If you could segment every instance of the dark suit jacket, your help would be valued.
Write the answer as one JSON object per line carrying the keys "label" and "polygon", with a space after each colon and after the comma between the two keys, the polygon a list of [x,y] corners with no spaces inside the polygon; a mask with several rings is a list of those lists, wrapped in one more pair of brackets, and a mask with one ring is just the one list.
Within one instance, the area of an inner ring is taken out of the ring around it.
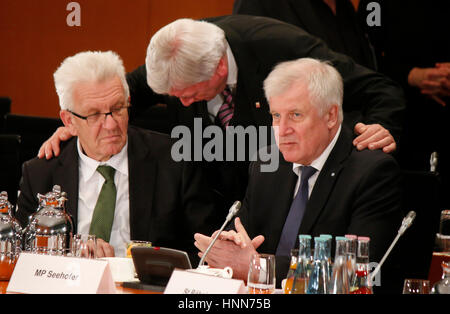
{"label": "dark suit jacket", "polygon": [[375,55],[363,28],[360,24],[354,8],[350,0],[336,0],[336,14],[333,13],[326,3],[320,0],[235,0],[233,8],[233,14],[243,14],[269,17],[277,19],[300,27],[309,33],[322,39],[334,51],[345,54],[351,57],[358,63],[372,69],[376,69],[376,64]]}
{"label": "dark suit jacket", "polygon": [[[342,236],[346,234],[353,234],[370,237],[370,261],[379,262],[395,236],[401,222],[400,203],[401,199],[400,180],[400,172],[397,164],[391,156],[380,151],[357,151],[352,144],[352,134],[347,128],[343,127],[340,135],[323,168],[318,177],[311,194],[298,233],[311,235],[330,234],[334,236]],[[239,214],[248,233],[251,238],[261,234],[265,236],[265,241],[257,251],[275,254],[284,224],[289,211],[298,177],[293,171],[292,163],[286,162],[281,156],[281,163],[278,171],[270,173],[260,173],[260,162],[253,162],[250,167],[249,183],[242,209]],[[285,278],[289,263],[288,258],[277,257],[277,280]]]}
{"label": "dark suit jacket", "polygon": [[[132,240],[144,240],[151,241],[154,245],[179,249],[192,253],[197,251],[193,245],[193,234],[198,231],[210,235],[217,225],[216,219],[222,221],[225,217],[215,217],[208,187],[204,183],[201,172],[190,163],[186,162],[175,163],[171,157],[171,147],[172,141],[165,135],[129,126],[128,137],[129,193],[130,211],[130,236]],[[36,158],[24,163],[20,187],[21,193],[18,200],[18,210],[16,216],[23,226],[27,224],[29,215],[35,212],[38,206],[37,193],[45,194],[50,191],[55,184],[60,185],[63,191],[67,192],[68,200],[66,207],[67,212],[73,217],[75,232],[77,219],[79,178],[77,143],[77,138],[73,138],[65,144],[59,157],[48,160]]]}
{"label": "dark suit jacket", "polygon": [[[269,18],[250,16],[233,15],[205,19],[224,30],[238,67],[238,77],[235,98],[235,113],[229,125],[256,126],[271,126],[268,102],[264,97],[263,82],[275,65],[281,62],[306,57],[328,60],[338,69],[344,80],[344,123],[353,129],[356,122],[379,123],[389,130],[395,136],[400,132],[404,102],[402,90],[395,83],[384,76],[354,63],[349,57],[333,52],[319,39],[310,35],[301,28]],[[184,107],[177,98],[156,94],[147,85],[145,64],[126,76],[130,87],[132,110],[131,120],[142,117],[146,109],[159,103],[167,104],[169,129],[177,125],[184,125],[193,130],[195,116],[201,118],[204,127],[212,124],[207,111],[207,105],[205,101],[195,103],[188,107]],[[243,198],[247,181],[248,162],[235,162],[229,163],[222,162],[218,163],[204,163],[211,184],[225,195],[228,206],[235,200]],[[261,106],[256,106],[257,101]]]}
{"label": "dark suit jacket", "polygon": [[[307,33],[301,28],[270,18],[240,15],[233,15],[204,19],[223,29],[236,61],[238,68],[238,79],[234,101],[237,107],[230,125],[271,125],[271,120],[268,104],[263,92],[263,81],[277,64],[284,61],[307,57],[325,60],[329,60],[337,69],[344,78],[344,109],[346,125],[353,127],[356,122],[373,123],[380,123],[396,137],[401,129],[402,115],[405,105],[402,91],[397,84],[386,77],[354,63],[349,57],[336,53],[329,49],[323,41]],[[142,113],[151,106],[159,103],[168,104],[170,126],[182,125],[193,126],[194,117],[203,118],[204,126],[211,124],[207,111],[206,101],[195,103],[188,107],[184,107],[176,98],[156,94],[147,85],[145,64],[133,71],[127,75],[127,80],[130,87],[132,110],[132,114]],[[256,101],[260,103],[260,107],[255,106]]]}

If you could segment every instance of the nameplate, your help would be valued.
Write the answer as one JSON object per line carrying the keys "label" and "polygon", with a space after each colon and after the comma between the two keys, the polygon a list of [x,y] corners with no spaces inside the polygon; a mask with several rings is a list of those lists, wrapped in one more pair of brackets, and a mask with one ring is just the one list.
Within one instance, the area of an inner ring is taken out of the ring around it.
{"label": "nameplate", "polygon": [[109,266],[107,261],[81,258],[21,253],[15,267],[6,292],[13,293],[46,294],[107,294],[116,293],[115,286]]}
{"label": "nameplate", "polygon": [[189,271],[175,269],[172,274],[166,287],[164,294],[245,294],[246,290],[244,282],[241,280],[231,279],[227,279],[219,277],[198,273],[189,272]]}

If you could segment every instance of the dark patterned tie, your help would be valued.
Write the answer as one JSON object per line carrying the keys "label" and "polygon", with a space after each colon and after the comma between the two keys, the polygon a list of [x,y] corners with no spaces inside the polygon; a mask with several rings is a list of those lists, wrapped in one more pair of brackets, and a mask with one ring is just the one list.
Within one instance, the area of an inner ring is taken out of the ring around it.
{"label": "dark patterned tie", "polygon": [[290,256],[290,252],[294,247],[299,229],[305,210],[308,199],[309,190],[308,192],[308,182],[309,178],[316,172],[316,169],[310,166],[302,166],[301,181],[299,189],[296,196],[293,201],[282,231],[281,237],[277,248],[276,255],[285,256]]}
{"label": "dark patterned tie", "polygon": [[229,123],[233,116],[234,110],[234,104],[232,94],[229,88],[227,86],[222,93],[221,93],[223,97],[224,101],[219,110],[217,116],[221,126],[225,129],[229,124]]}
{"label": "dark patterned tie", "polygon": [[89,234],[96,235],[96,237],[102,239],[109,243],[114,216],[116,199],[116,188],[114,182],[115,169],[109,166],[99,166],[97,170],[105,179],[105,181],[100,192],[94,211],[90,226]]}

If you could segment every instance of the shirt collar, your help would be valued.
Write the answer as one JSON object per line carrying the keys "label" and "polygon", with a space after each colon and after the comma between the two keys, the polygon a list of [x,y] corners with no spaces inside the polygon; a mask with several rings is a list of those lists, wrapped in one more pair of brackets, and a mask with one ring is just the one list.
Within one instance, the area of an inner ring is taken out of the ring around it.
{"label": "shirt collar", "polygon": [[231,87],[231,89],[235,88],[237,84],[237,79],[238,71],[237,64],[231,49],[228,43],[227,44],[227,52],[228,70],[227,85]]}
{"label": "shirt collar", "polygon": [[102,162],[97,161],[89,157],[83,152],[79,139],[77,139],[77,146],[78,152],[80,159],[80,166],[82,170],[83,176],[85,182],[89,180],[96,172],[97,167],[101,165],[107,165],[113,167],[116,171],[121,173],[126,176],[128,176],[128,154],[127,152],[128,140],[125,144],[121,151],[117,154],[112,156],[109,160]]}
{"label": "shirt collar", "polygon": [[[338,130],[335,135],[333,139],[319,157],[313,161],[313,162],[309,165],[313,167],[318,171],[315,173],[319,173],[322,169],[336,143],[341,131],[341,125],[340,125]],[[293,164],[293,170],[298,176],[300,173],[300,168],[305,165],[294,163]]]}
{"label": "shirt collar", "polygon": [[[237,85],[237,73],[238,71],[236,62],[233,54],[230,47],[227,42],[227,51],[228,71],[228,75],[226,84],[230,89],[233,94]],[[224,101],[221,92],[212,99],[207,102],[208,106],[208,111],[212,117],[212,121],[216,117],[219,110]]]}

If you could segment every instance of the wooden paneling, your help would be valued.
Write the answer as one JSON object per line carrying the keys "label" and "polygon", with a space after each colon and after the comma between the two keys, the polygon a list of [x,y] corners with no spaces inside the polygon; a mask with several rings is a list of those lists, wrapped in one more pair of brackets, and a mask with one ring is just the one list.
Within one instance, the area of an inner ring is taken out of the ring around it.
{"label": "wooden paneling", "polygon": [[66,19],[71,12],[66,9],[71,1],[57,0],[0,0],[0,96],[9,96],[12,100],[11,112],[20,114],[57,117],[59,112],[58,101],[53,83],[53,73],[65,57],[87,50],[114,50],[123,58],[126,70],[130,71],[144,63],[147,45],[152,34],[168,23],[180,17],[197,18],[230,14],[232,10],[233,0],[82,0],[75,1],[81,6],[81,26],[68,27]]}

